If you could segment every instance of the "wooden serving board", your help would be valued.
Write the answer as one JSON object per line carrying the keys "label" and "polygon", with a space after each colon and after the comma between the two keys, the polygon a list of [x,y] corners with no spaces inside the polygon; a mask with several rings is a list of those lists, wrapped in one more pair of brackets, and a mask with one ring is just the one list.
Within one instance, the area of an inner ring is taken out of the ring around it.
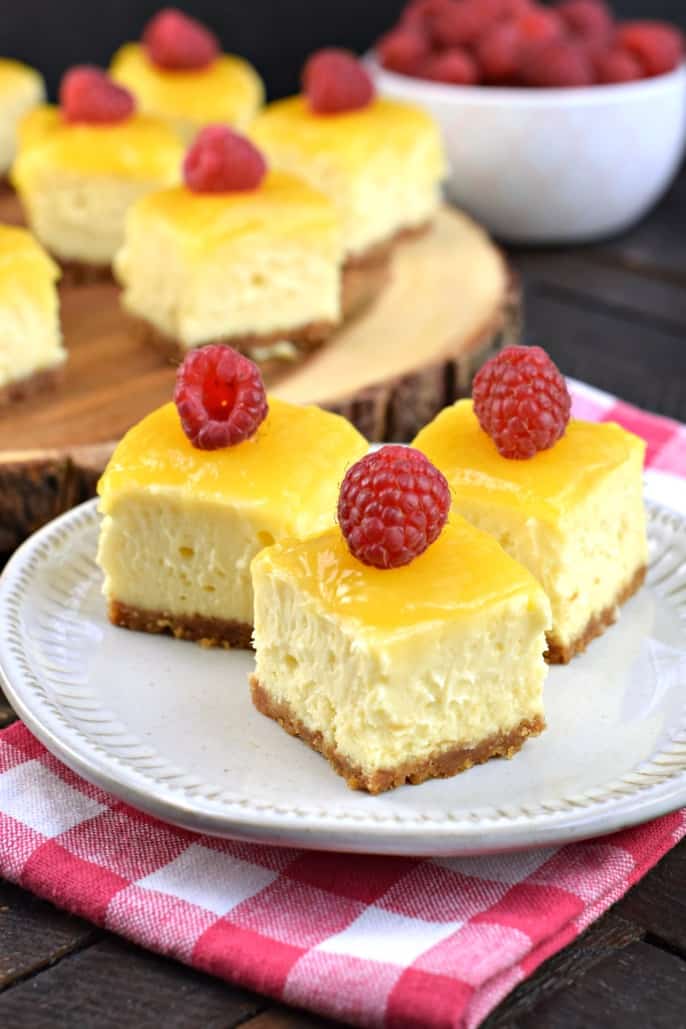
{"label": "wooden serving board", "polygon": [[[447,209],[441,212],[434,227],[420,238],[399,244],[393,255],[389,286],[371,307],[341,329],[331,341],[301,362],[270,360],[264,369],[270,391],[292,401],[317,403],[348,416],[369,439],[407,440],[445,404],[468,392],[475,369],[502,343],[516,340],[519,326],[519,301],[501,255],[477,226],[464,216]],[[117,287],[112,283],[61,288],[62,325],[69,356],[62,385],[54,392],[39,394],[0,413],[0,554],[8,552],[26,535],[61,511],[92,494],[96,479],[115,443],[131,425],[172,396],[175,370],[158,351],[140,339],[120,307]],[[0,197],[0,221],[21,221],[21,212],[13,195]]]}

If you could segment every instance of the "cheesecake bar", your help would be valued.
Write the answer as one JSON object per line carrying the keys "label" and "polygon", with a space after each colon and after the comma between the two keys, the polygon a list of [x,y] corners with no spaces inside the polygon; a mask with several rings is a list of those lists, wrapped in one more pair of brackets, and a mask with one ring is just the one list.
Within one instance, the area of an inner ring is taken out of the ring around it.
{"label": "cheesecake bar", "polygon": [[550,627],[550,608],[546,595],[530,573],[504,552],[496,540],[454,515],[433,544],[406,566],[391,568],[370,567],[352,555],[338,526],[302,542],[288,540],[263,550],[252,562],[255,614],[256,670],[251,682],[255,707],[324,755],[350,787],[377,793],[401,785],[454,774],[496,756],[512,756],[526,740],[544,729],[543,700],[545,633]]}
{"label": "cheesecake bar", "polygon": [[176,406],[172,402],[153,412],[127,433],[116,449],[98,486],[103,522],[97,559],[105,575],[104,590],[113,624],[149,632],[170,632],[178,637],[221,646],[250,647],[253,619],[253,597],[249,562],[264,547],[286,537],[301,537],[321,531],[333,523],[337,490],[346,468],[368,450],[366,440],[344,419],[314,407],[300,407],[270,398],[267,416],[251,439],[215,450],[197,449],[185,434]]}
{"label": "cheesecake bar", "polygon": [[173,184],[179,180],[183,150],[177,137],[166,124],[150,116],[133,113],[117,121],[95,122],[67,119],[62,108],[44,105],[25,116],[20,127],[18,156],[12,168],[11,179],[18,192],[30,226],[38,238],[55,257],[77,277],[107,277],[115,254],[123,243],[125,214],[132,203],[148,192]]}
{"label": "cheesecake bar", "polygon": [[344,254],[344,307],[349,312],[365,299],[365,276],[377,288],[385,279],[385,271],[394,242],[405,234],[421,231],[429,225],[440,203],[440,184],[446,170],[439,130],[431,116],[416,106],[373,95],[367,105],[334,113],[319,113],[305,93],[271,103],[258,114],[249,133],[273,165],[299,176],[329,196],[338,210],[342,223]]}
{"label": "cheesecake bar", "polygon": [[137,319],[144,336],[177,359],[196,346],[220,340],[247,352],[283,340],[308,346],[324,341],[340,320],[341,239],[338,218],[330,200],[298,179],[280,171],[269,171],[255,189],[223,192],[195,192],[184,185],[150,194],[132,207],[127,220],[124,245],[115,262],[115,274],[123,288],[122,301],[125,309]]}
{"label": "cheesecake bar", "polygon": [[17,61],[0,57],[0,178],[4,178],[8,173],[16,153],[18,125],[24,115],[44,101],[45,89],[42,77],[37,71]]}
{"label": "cheesecake bar", "polygon": [[57,382],[67,355],[62,343],[59,316],[59,304],[56,284],[59,277],[59,269],[26,229],[0,225],[0,408]]}
{"label": "cheesecake bar", "polygon": [[646,526],[642,494],[643,441],[617,425],[570,420],[561,439],[526,460],[511,460],[501,455],[489,435],[480,426],[470,400],[462,400],[444,410],[418,434],[413,443],[444,473],[452,489],[454,509],[479,528],[489,533],[541,583],[551,602],[553,622],[548,638],[547,661],[565,664],[616,619],[619,606],[637,590],[644,579],[647,562]]}
{"label": "cheesecake bar", "polygon": [[223,122],[242,130],[247,128],[264,99],[264,88],[261,78],[249,62],[233,54],[218,54],[205,66],[180,69],[164,67],[155,63],[145,45],[137,43],[126,43],[113,57],[110,70],[113,79],[130,90],[136,97],[141,111],[164,119],[186,145],[190,144],[198,130],[208,123]]}

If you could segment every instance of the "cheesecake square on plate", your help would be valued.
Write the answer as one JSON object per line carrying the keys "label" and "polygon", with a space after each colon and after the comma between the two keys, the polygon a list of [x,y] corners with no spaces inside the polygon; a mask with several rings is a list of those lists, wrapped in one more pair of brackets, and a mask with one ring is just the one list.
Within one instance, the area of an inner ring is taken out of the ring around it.
{"label": "cheesecake square on plate", "polygon": [[308,536],[333,524],[337,492],[346,469],[367,451],[367,442],[345,419],[315,407],[299,407],[270,397],[268,414],[252,438],[217,450],[198,450],[184,433],[176,406],[171,402],[151,414],[127,433],[116,449],[98,486],[103,520],[97,559],[105,575],[104,591],[108,601],[110,620],[119,626],[150,632],[172,632],[175,636],[215,645],[250,647],[253,621],[253,597],[249,561],[265,546],[287,537]]}
{"label": "cheesecake square on plate", "polygon": [[377,793],[404,784],[449,776],[498,755],[512,756],[530,736],[542,732],[545,633],[550,627],[550,606],[542,589],[528,571],[508,556],[494,539],[454,516],[434,543],[410,564],[392,569],[373,568],[352,557],[339,526],[302,542],[288,540],[263,550],[252,562],[255,609],[256,670],[251,684],[255,706],[324,755],[349,786]]}
{"label": "cheesecake square on plate", "polygon": [[416,436],[413,444],[444,472],[452,490],[454,509],[476,526],[493,535],[510,555],[527,567],[543,586],[552,605],[553,624],[548,636],[548,661],[565,664],[616,619],[619,606],[641,586],[648,563],[642,473],[645,443],[616,424],[570,420],[563,435],[553,446],[524,461],[504,458],[477,420],[471,400],[462,400],[444,410]]}

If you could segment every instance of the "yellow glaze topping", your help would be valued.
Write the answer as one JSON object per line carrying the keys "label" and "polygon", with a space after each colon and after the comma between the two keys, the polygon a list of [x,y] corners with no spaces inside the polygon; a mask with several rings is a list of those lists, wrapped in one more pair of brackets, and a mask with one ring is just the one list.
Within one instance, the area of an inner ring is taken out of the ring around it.
{"label": "yellow glaze topping", "polygon": [[18,61],[7,58],[0,58],[0,95],[12,90],[13,88],[26,81],[34,81],[38,83],[42,82],[40,74],[30,67]]}
{"label": "yellow glaze topping", "polygon": [[427,455],[447,477],[453,493],[455,507],[459,512],[461,499],[520,509],[546,521],[558,521],[587,496],[609,473],[645,447],[642,440],[613,423],[592,423],[571,419],[563,437],[552,447],[527,460],[511,460],[501,456],[490,438],[481,428],[474,414],[471,400],[462,400],[444,410],[418,434],[413,444]]}
{"label": "yellow glaze topping", "polygon": [[0,303],[11,303],[19,293],[28,294],[34,304],[38,303],[47,310],[54,305],[54,295],[53,284],[59,278],[60,270],[28,230],[22,228],[0,225]]}
{"label": "yellow glaze topping", "polygon": [[121,122],[110,124],[66,123],[58,107],[41,105],[23,118],[19,131],[19,154],[12,171],[13,181],[21,188],[32,179],[35,173],[46,167],[92,175],[114,176],[134,180],[151,180],[170,185],[179,180],[183,149],[177,137],[165,123],[153,117],[136,114]]}
{"label": "yellow glaze topping", "polygon": [[[194,448],[183,432],[175,405],[170,403],[154,411],[128,432],[117,447],[99,484],[102,511],[108,514],[118,496],[144,491],[172,490],[190,501],[209,501],[244,506],[285,523],[295,535],[320,529],[331,523],[335,515],[335,503],[330,502],[332,468],[355,463],[367,450],[367,441],[344,419],[313,406],[301,407],[270,398],[268,415],[253,438],[235,446],[212,451],[204,451]],[[326,497],[326,511],[321,510]]]}
{"label": "yellow glaze topping", "polygon": [[438,130],[432,117],[418,107],[384,98],[377,98],[365,109],[333,115],[314,114],[303,97],[295,96],[269,104],[256,118],[249,134],[268,153],[272,145],[279,151],[291,149],[311,158],[334,154],[339,161],[351,170],[363,168],[370,156],[386,149],[391,157],[402,158],[404,153],[413,151],[422,135],[431,141],[430,158],[435,165],[435,177],[439,178],[443,170],[443,159]]}
{"label": "yellow glaze topping", "polygon": [[188,249],[203,252],[233,238],[265,230],[271,236],[292,234],[302,238],[303,233],[338,232],[338,218],[330,200],[295,177],[279,171],[270,171],[256,190],[210,194],[195,193],[184,186],[163,190],[147,195],[135,205],[135,218],[161,221],[176,232]]}
{"label": "yellow glaze topping", "polygon": [[452,516],[440,536],[424,553],[407,565],[396,569],[382,570],[365,565],[352,556],[338,526],[303,542],[288,540],[266,549],[255,560],[269,567],[275,574],[296,581],[299,590],[317,600],[327,612],[352,619],[371,629],[401,629],[426,623],[445,622],[468,617],[521,592],[534,603],[541,597],[541,588],[531,574],[505,553],[493,537],[473,527],[459,516]]}
{"label": "yellow glaze topping", "polygon": [[174,120],[178,119],[191,121],[199,125],[220,120],[243,128],[247,125],[264,99],[264,87],[258,74],[247,61],[232,55],[221,55],[207,68],[182,71],[160,69],[152,63],[141,45],[129,42],[114,55],[110,69],[112,77],[136,94],[141,110]]}

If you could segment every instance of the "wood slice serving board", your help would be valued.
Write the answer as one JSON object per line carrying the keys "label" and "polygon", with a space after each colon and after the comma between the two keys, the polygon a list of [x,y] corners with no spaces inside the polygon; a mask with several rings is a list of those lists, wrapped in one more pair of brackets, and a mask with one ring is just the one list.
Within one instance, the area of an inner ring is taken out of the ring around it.
{"label": "wood slice serving board", "polygon": [[[496,348],[519,337],[519,297],[500,253],[475,223],[457,212],[445,208],[429,233],[397,245],[392,258],[390,281],[376,303],[343,327],[326,345],[303,360],[270,358],[263,369],[271,392],[291,401],[318,403],[351,419],[370,440],[407,440],[442,407],[468,392],[474,372]],[[140,338],[120,308],[117,286],[108,283],[61,289],[62,324],[69,356],[62,385],[54,392],[37,395],[0,413],[0,555],[9,552],[28,534],[60,512],[93,494],[95,483],[115,443],[132,424],[172,396],[175,371],[162,355]],[[19,221],[21,216],[13,196],[0,199],[0,221]]]}

